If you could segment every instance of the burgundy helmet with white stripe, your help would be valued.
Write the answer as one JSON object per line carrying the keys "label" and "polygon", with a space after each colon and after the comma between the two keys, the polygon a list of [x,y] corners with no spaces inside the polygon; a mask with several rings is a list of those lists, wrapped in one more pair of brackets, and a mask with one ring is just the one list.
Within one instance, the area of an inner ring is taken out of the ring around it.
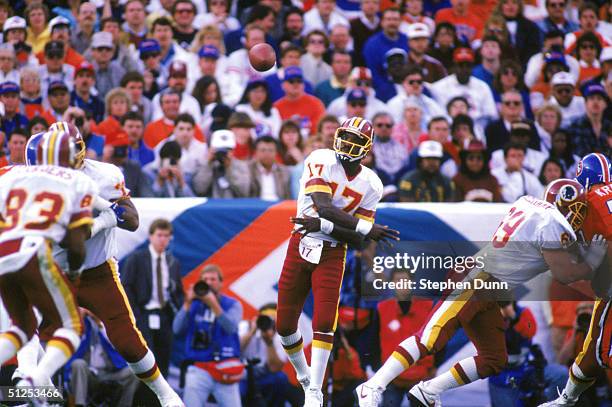
{"label": "burgundy helmet with white stripe", "polygon": [[80,150],[78,145],[68,132],[55,128],[44,133],[37,147],[36,162],[39,165],[51,165],[71,168],[75,168],[78,163],[77,156]]}
{"label": "burgundy helmet with white stripe", "polygon": [[586,216],[587,209],[585,188],[577,181],[573,179],[566,179],[562,178],[551,182],[546,188],[544,195],[544,199],[548,202],[554,204],[559,211],[563,214],[575,232],[581,228]]}
{"label": "burgundy helmet with white stripe", "polygon": [[333,147],[338,157],[343,160],[354,161],[364,158],[370,152],[374,139],[374,133],[372,124],[369,120],[359,117],[353,117],[345,120],[335,132]]}

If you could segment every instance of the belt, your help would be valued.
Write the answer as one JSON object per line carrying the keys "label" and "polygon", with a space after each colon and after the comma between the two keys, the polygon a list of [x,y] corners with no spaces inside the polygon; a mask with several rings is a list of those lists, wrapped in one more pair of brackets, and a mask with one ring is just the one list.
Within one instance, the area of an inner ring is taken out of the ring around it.
{"label": "belt", "polygon": [[19,238],[0,243],[0,257],[7,256],[15,253],[19,251],[21,247],[21,245],[23,238]]}

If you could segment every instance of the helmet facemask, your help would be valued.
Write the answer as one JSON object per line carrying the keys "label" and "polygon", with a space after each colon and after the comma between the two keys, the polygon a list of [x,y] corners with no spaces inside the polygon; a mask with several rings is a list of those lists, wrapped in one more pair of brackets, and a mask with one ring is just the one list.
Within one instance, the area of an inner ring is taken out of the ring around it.
{"label": "helmet facemask", "polygon": [[356,161],[365,157],[370,151],[372,144],[372,139],[356,131],[341,127],[335,131],[333,147],[338,157],[343,160],[352,161]]}

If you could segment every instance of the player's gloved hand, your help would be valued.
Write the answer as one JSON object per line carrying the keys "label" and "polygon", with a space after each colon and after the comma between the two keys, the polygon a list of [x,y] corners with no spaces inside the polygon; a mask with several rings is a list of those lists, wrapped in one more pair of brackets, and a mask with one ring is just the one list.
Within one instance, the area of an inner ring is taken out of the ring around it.
{"label": "player's gloved hand", "polygon": [[607,242],[603,235],[594,235],[584,255],[584,261],[590,266],[592,270],[596,270],[602,262],[607,252],[608,246]]}
{"label": "player's gloved hand", "polygon": [[301,218],[292,217],[290,220],[293,224],[300,225],[302,226],[297,229],[293,233],[302,233],[305,237],[307,234],[321,231],[321,219],[316,217],[312,217],[305,215]]}
{"label": "player's gloved hand", "polygon": [[93,225],[91,231],[91,237],[95,236],[98,233],[102,230],[107,229],[113,227],[117,225],[117,217],[113,209],[110,207],[100,212],[98,216],[94,220]]}
{"label": "player's gloved hand", "polygon": [[119,206],[117,202],[113,202],[109,209],[112,209],[116,216],[117,220],[118,223],[122,223],[125,221],[122,217],[125,212],[125,208],[120,206]]}
{"label": "player's gloved hand", "polygon": [[392,241],[399,241],[399,231],[392,229],[385,225],[381,225],[374,223],[370,232],[366,236],[366,237],[375,241],[385,243],[392,247]]}

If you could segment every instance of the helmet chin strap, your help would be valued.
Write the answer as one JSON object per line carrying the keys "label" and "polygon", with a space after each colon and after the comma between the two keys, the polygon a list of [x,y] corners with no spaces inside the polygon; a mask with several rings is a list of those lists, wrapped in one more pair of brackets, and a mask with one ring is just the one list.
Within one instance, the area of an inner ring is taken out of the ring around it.
{"label": "helmet chin strap", "polygon": [[359,160],[364,157],[350,157],[340,153],[336,152],[336,156],[341,160],[344,161],[353,162]]}

